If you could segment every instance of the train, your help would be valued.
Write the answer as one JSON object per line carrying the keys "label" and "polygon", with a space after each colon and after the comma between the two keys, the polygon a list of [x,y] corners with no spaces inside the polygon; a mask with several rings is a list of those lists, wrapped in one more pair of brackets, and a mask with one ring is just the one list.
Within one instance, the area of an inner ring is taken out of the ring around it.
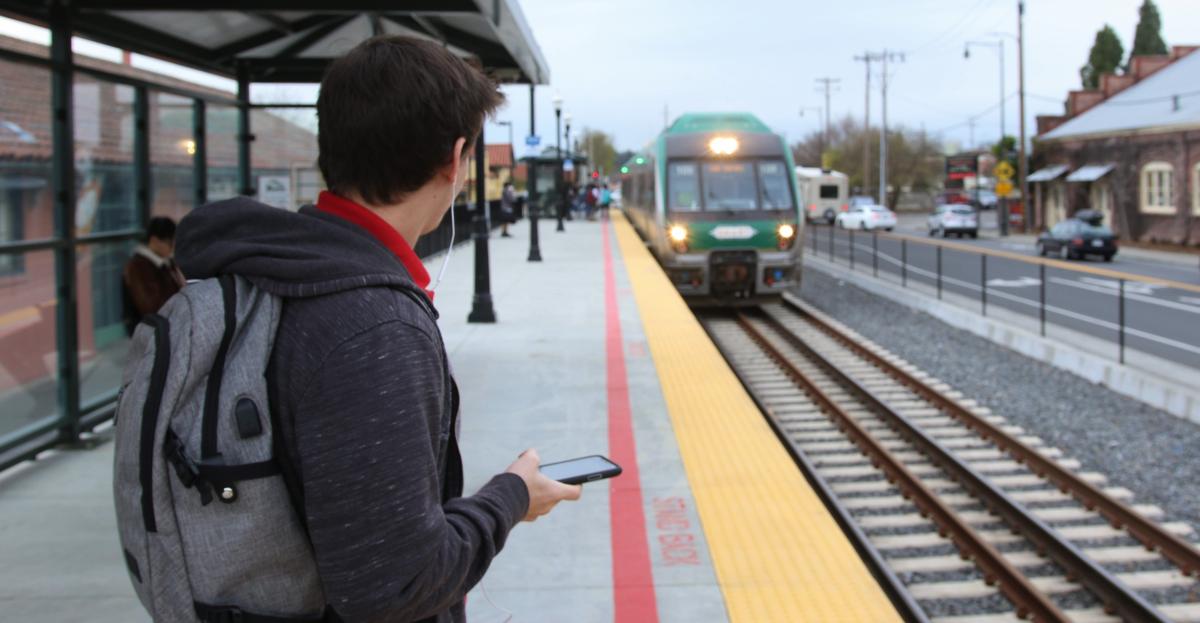
{"label": "train", "polygon": [[801,251],[804,222],[792,155],[784,139],[750,113],[694,113],[682,115],[622,167],[622,209],[655,255],[674,286],[691,304],[733,304],[777,297],[800,283]]}

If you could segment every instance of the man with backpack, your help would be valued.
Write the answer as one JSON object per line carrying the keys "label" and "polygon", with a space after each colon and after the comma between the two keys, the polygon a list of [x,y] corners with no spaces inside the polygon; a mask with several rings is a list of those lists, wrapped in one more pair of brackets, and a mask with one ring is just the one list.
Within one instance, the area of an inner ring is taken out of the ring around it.
{"label": "man with backpack", "polygon": [[536,451],[528,450],[471,496],[462,498],[463,474],[457,439],[459,397],[438,327],[429,276],[413,249],[420,236],[436,228],[465,182],[468,153],[503,96],[485,76],[439,45],[416,38],[386,36],[369,39],[329,66],[318,100],[320,168],[328,187],[315,205],[293,213],[240,197],[198,208],[179,224],[178,263],[192,283],[137,330],[118,405],[114,490],[125,560],[138,595],[155,620],[258,623],[338,621],[464,621],[464,596],[481,578],[517,521],[535,519],[581,491],[542,476]]}

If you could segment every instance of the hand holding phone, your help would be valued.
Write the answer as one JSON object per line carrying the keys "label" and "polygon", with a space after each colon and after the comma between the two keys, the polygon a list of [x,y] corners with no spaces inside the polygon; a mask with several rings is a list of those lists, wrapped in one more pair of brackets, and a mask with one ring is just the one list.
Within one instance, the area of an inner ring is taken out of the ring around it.
{"label": "hand holding phone", "polygon": [[529,505],[523,521],[534,521],[539,517],[548,513],[561,501],[579,500],[582,490],[582,486],[564,484],[546,476],[539,471],[540,459],[536,450],[530,449],[522,453],[518,458],[506,471],[519,476],[524,482],[529,492]]}

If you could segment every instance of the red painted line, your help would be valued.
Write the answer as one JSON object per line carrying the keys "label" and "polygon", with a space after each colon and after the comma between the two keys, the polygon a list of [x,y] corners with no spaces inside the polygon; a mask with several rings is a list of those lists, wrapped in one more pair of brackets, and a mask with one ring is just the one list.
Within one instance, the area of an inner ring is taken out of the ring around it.
{"label": "red painted line", "polygon": [[614,623],[657,623],[658,617],[634,435],[628,384],[609,230],[611,223],[602,222],[602,237],[605,279],[605,293],[608,425],[610,458],[623,468],[623,474],[610,482],[610,520],[613,563],[614,601]]}

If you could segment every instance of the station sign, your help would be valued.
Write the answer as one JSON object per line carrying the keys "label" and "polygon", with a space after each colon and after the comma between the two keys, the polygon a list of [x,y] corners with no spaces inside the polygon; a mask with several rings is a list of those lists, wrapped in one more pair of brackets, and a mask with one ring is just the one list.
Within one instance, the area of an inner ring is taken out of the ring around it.
{"label": "station sign", "polygon": [[947,180],[961,180],[970,177],[976,177],[978,173],[978,158],[977,154],[964,154],[962,155],[947,156],[945,161],[946,177]]}
{"label": "station sign", "polygon": [[530,135],[525,137],[525,145],[532,147],[536,147],[540,145],[540,136],[536,135]]}

